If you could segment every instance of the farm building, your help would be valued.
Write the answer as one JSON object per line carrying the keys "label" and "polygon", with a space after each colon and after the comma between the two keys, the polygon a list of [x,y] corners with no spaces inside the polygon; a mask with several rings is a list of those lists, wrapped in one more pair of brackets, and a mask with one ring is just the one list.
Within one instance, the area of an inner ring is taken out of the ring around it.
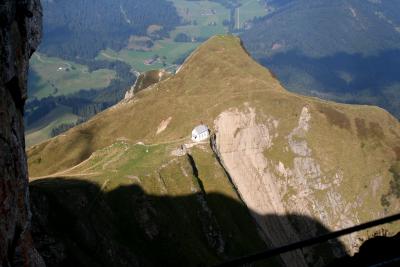
{"label": "farm building", "polygon": [[209,137],[209,130],[207,126],[202,124],[195,127],[192,132],[192,140],[195,142],[199,142],[205,140]]}

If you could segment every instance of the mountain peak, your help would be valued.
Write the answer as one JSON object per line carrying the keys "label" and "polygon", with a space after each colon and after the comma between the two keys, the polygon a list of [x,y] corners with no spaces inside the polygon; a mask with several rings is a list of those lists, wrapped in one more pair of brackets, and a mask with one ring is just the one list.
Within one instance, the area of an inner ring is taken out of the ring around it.
{"label": "mountain peak", "polygon": [[[203,44],[190,55],[178,71],[177,78],[182,78],[186,79],[190,76],[209,86],[213,83],[217,83],[220,89],[229,90],[245,90],[256,85],[252,83],[262,83],[264,86],[268,84],[265,88],[277,90],[284,90],[274,75],[267,69],[256,62],[249,54],[244,47],[240,38],[232,35],[218,35],[211,38]],[[225,85],[219,83],[223,80],[226,81]],[[235,81],[234,84],[230,82]]]}
{"label": "mountain peak", "polygon": [[[326,125],[323,131],[332,132],[331,127],[348,128],[351,132],[356,133],[357,123],[352,121],[367,121],[384,123],[386,128],[387,124],[398,123],[384,111],[372,107],[343,105],[294,94],[285,90],[271,72],[254,61],[247,53],[238,37],[219,35],[211,38],[192,53],[182,66],[178,73],[137,93],[134,97],[97,115],[86,123],[72,129],[64,134],[32,147],[27,151],[30,158],[30,174],[35,177],[54,173],[72,167],[86,159],[95,151],[110,145],[120,139],[148,143],[164,143],[182,139],[189,134],[194,126],[200,123],[212,126],[215,120],[223,111],[251,106],[262,116],[278,118],[293,127],[304,106],[308,106],[311,112],[317,114],[320,128],[323,121]],[[161,134],[157,134],[157,129],[168,121],[167,125]],[[342,127],[342,120],[346,126]]]}
{"label": "mountain peak", "polygon": [[[309,238],[319,233],[320,227],[285,217],[280,220],[271,220],[268,215],[300,214],[321,223],[331,230],[337,230],[389,214],[400,209],[398,178],[400,174],[400,125],[397,120],[381,109],[365,106],[339,104],[294,94],[285,90],[269,71],[253,61],[242,47],[240,39],[232,36],[218,36],[212,38],[191,54],[178,73],[139,92],[130,99],[97,115],[87,122],[28,150],[30,175],[36,179],[46,176],[45,183],[52,177],[75,177],[97,184],[101,191],[110,192],[115,189],[134,184],[155,195],[179,195],[204,194],[201,206],[205,207],[210,192],[220,192],[241,199],[250,212],[267,243],[275,247],[295,241]],[[157,217],[166,208],[157,206],[156,201],[149,204],[154,224],[138,231],[155,240],[142,242],[150,245],[156,243],[170,247],[170,236],[165,244],[161,232],[177,232],[164,227],[165,218]],[[340,246],[323,253],[319,249],[307,252],[307,256],[297,253],[281,256],[286,265],[296,262],[300,266],[307,266],[307,261],[323,262],[330,259]],[[199,124],[207,125],[211,132],[211,146],[206,142],[192,142],[191,131]],[[225,245],[232,241],[221,235],[208,232],[204,235],[218,237],[201,247],[223,253]],[[367,232],[341,239],[344,248],[353,253],[359,241],[367,237]],[[124,211],[120,221],[128,222],[122,229],[149,224],[144,219],[137,223]],[[206,240],[201,229],[217,229],[212,225],[198,226],[190,223],[190,233],[199,233],[203,237],[190,240]],[[137,189],[126,200],[117,203],[148,203],[136,201]],[[193,212],[193,221],[214,221],[210,219],[199,220],[199,212]],[[184,255],[198,255],[197,244],[195,248]],[[398,231],[399,225],[388,227],[390,233]],[[186,218],[186,210],[180,204],[176,210],[184,210],[182,218]],[[60,202],[71,203],[59,194]],[[173,215],[171,220],[176,227],[177,216]],[[220,224],[224,230],[229,219]],[[109,229],[119,229],[120,225],[112,225]],[[188,237],[180,237],[177,241],[184,242]],[[109,207],[100,210],[113,210],[115,206]],[[216,206],[225,211],[226,207]],[[104,248],[109,249],[109,243]]]}

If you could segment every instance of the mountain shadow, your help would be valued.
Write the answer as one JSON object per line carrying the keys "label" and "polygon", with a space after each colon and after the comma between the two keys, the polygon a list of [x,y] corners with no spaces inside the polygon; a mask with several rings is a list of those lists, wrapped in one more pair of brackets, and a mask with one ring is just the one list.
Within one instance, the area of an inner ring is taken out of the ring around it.
{"label": "mountain shadow", "polygon": [[[259,231],[252,216],[265,216],[267,224],[284,223],[288,221],[297,229],[318,229],[318,234],[328,233],[327,229],[320,223],[309,217],[293,214],[285,216],[270,214],[261,215],[249,210],[244,204],[218,193],[205,194],[204,192],[181,196],[154,195],[147,193],[138,185],[124,185],[107,192],[102,186],[77,178],[48,178],[30,182],[30,193],[32,212],[32,223],[34,243],[46,262],[47,266],[209,266],[267,249]],[[337,257],[346,253],[344,247],[338,239],[333,241],[285,254],[300,253],[311,266],[322,266],[328,264]],[[277,257],[250,266],[284,266],[282,259]],[[294,261],[292,266],[302,266]],[[308,237],[314,237],[310,230]]]}
{"label": "mountain shadow", "polygon": [[266,57],[258,58],[261,64],[271,69],[279,78],[287,89],[304,94],[316,96],[342,102],[354,104],[370,104],[379,106],[386,109],[398,118],[400,117],[400,95],[399,91],[400,85],[400,50],[385,50],[375,55],[351,54],[340,52],[329,56],[319,57],[312,57],[305,55],[300,51],[294,50],[278,53],[270,57]]}

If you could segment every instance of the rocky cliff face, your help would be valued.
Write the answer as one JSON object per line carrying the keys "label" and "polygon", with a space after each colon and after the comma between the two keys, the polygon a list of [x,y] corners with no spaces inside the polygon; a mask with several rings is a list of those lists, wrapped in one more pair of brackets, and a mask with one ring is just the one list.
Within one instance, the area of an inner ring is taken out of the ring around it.
{"label": "rocky cliff face", "polygon": [[[312,104],[305,104],[299,111],[298,119],[285,126],[282,125],[288,117],[270,116],[263,116],[253,108],[247,105],[242,109],[231,109],[223,112],[215,119],[216,141],[216,150],[224,166],[241,197],[249,208],[266,237],[266,242],[276,247],[304,239],[310,236],[316,236],[322,233],[317,224],[300,222],[283,216],[277,217],[275,221],[258,214],[296,214],[309,217],[321,222],[329,229],[342,229],[365,220],[366,216],[381,217],[389,211],[394,213],[400,206],[399,198],[392,198],[390,205],[379,204],[386,197],[385,192],[387,184],[385,172],[374,169],[383,167],[378,165],[365,172],[365,162],[371,161],[363,150],[368,142],[375,143],[369,153],[378,157],[382,152],[385,157],[382,166],[395,166],[397,162],[394,148],[397,143],[386,140],[382,129],[379,139],[366,141],[358,146],[352,146],[351,143],[358,143],[361,127],[357,122],[365,119],[355,118],[355,129],[351,129],[351,119],[343,117],[342,127],[346,127],[346,138],[334,127],[331,133],[325,132],[326,136],[319,136],[324,142],[318,143],[309,136],[321,135],[316,128],[323,127],[321,121],[317,124],[313,123],[321,111],[321,107],[314,108]],[[366,233],[355,233],[342,239],[344,247],[339,249],[338,244],[331,244],[331,251],[321,253],[321,247],[317,250],[307,249],[306,253],[295,252],[282,255],[286,266],[326,266],[324,259],[341,256],[345,253],[354,254],[357,250]],[[351,153],[364,158],[359,166],[355,160],[348,166],[335,162],[335,157],[344,157],[350,147]],[[341,150],[341,155],[333,155],[335,149]],[[332,143],[328,142],[329,137],[338,139]],[[389,147],[379,147],[386,142]],[[347,143],[348,148],[343,148],[343,143]],[[360,177],[353,177],[355,172]],[[364,209],[370,206],[370,210]],[[391,184],[395,184],[394,179]],[[332,255],[327,257],[327,253]]]}
{"label": "rocky cliff face", "polygon": [[39,0],[4,0],[0,5],[0,131],[0,241],[0,266],[43,266],[43,262],[33,246],[30,234],[30,212],[28,192],[28,171],[26,162],[23,117],[24,103],[27,97],[27,73],[30,56],[35,50],[39,43],[41,35],[41,8]]}

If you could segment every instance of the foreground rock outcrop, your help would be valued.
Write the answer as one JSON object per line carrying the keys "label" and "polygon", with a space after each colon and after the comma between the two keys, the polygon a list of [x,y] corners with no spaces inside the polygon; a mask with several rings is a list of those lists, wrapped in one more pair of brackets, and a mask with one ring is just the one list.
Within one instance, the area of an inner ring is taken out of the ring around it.
{"label": "foreground rock outcrop", "polygon": [[37,47],[41,36],[41,20],[42,14],[39,0],[4,0],[0,5],[0,129],[0,262],[0,266],[44,266],[42,259],[34,248],[30,233],[30,213],[28,187],[28,170],[26,161],[23,118],[24,104],[27,97],[27,73],[30,57]]}

